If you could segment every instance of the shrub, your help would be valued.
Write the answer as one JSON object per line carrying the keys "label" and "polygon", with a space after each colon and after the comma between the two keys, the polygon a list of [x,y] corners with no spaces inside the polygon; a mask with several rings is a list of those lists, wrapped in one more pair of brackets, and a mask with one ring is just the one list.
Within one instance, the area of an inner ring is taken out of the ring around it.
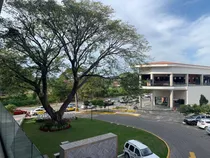
{"label": "shrub", "polygon": [[25,96],[27,95],[18,95],[16,96],[12,96],[2,99],[1,98],[1,103],[2,101],[3,105],[14,104],[17,106],[23,106],[30,105],[34,105],[38,103],[38,100],[33,98],[32,96],[30,97]]}
{"label": "shrub", "polygon": [[71,127],[70,124],[70,122],[65,120],[64,121],[63,119],[62,124],[58,124],[51,121],[47,121],[47,122],[41,125],[39,129],[42,131],[47,132],[49,131],[50,132],[58,131],[67,129]]}
{"label": "shrub", "polygon": [[192,112],[193,111],[191,106],[189,105],[181,105],[179,109],[180,113],[188,114]]}
{"label": "shrub", "polygon": [[205,96],[201,94],[199,102],[200,104],[200,106],[208,104],[208,101]]}
{"label": "shrub", "polygon": [[195,104],[191,106],[189,105],[181,105],[179,109],[180,112],[186,114],[193,113],[197,114],[202,113],[210,113],[210,106],[208,105],[199,106],[196,104]]}
{"label": "shrub", "polygon": [[13,104],[9,104],[6,106],[5,107],[9,112],[13,113],[13,112],[16,108],[17,107]]}
{"label": "shrub", "polygon": [[201,109],[203,108],[197,105],[195,103],[192,108],[192,111],[190,112],[197,114],[201,113],[203,110]]}
{"label": "shrub", "polygon": [[95,100],[91,100],[91,103],[96,106],[100,106],[100,107],[104,106],[104,101],[100,99],[93,99]]}

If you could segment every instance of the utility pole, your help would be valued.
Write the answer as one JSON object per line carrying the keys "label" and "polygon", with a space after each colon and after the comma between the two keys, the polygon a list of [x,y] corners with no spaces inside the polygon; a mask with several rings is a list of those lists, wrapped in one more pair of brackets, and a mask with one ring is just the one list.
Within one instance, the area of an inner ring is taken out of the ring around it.
{"label": "utility pole", "polygon": [[79,111],[78,106],[78,96],[76,91],[75,96],[75,100],[76,110],[74,111]]}

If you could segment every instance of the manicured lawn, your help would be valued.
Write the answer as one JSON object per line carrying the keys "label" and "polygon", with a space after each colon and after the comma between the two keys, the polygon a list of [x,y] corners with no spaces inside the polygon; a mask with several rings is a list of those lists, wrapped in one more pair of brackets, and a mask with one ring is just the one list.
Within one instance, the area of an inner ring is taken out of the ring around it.
{"label": "manicured lawn", "polygon": [[71,126],[72,126],[70,129],[57,132],[43,132],[39,130],[39,125],[40,127],[41,123],[37,123],[33,120],[25,120],[22,126],[27,135],[43,154],[47,154],[49,157],[53,157],[53,153],[59,152],[59,146],[62,141],[74,141],[83,139],[103,134],[111,132],[117,135],[118,135],[118,153],[121,154],[123,149],[123,145],[127,140],[132,139],[138,140],[150,147],[150,149],[160,157],[165,158],[167,154],[167,148],[165,144],[160,140],[156,137],[152,135],[141,130],[128,127],[120,125],[117,125],[97,120],[84,119],[80,118],[77,120],[72,121]]}

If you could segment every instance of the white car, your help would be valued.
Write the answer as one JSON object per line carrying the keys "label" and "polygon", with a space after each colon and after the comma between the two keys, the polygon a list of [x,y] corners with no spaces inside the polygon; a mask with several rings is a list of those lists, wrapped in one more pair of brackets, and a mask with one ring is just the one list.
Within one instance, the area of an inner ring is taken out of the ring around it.
{"label": "white car", "polygon": [[197,122],[197,127],[204,129],[205,129],[210,126],[210,119],[202,119]]}
{"label": "white car", "polygon": [[207,134],[210,134],[210,127],[209,125],[206,129]]}
{"label": "white car", "polygon": [[123,150],[125,158],[160,158],[150,150],[147,146],[140,142],[136,140],[131,140],[127,141],[124,145],[124,150]]}

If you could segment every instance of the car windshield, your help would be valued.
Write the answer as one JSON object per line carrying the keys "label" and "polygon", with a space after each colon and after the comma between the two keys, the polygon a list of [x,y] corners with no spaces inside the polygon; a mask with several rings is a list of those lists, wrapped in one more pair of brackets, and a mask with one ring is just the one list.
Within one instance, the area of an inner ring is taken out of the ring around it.
{"label": "car windshield", "polygon": [[199,115],[193,115],[191,116],[189,117],[191,118],[195,118]]}
{"label": "car windshield", "polygon": [[151,150],[148,148],[144,148],[146,149],[142,149],[141,152],[142,156],[148,156],[153,154]]}
{"label": "car windshield", "polygon": [[68,107],[74,107],[74,104],[69,104]]}

